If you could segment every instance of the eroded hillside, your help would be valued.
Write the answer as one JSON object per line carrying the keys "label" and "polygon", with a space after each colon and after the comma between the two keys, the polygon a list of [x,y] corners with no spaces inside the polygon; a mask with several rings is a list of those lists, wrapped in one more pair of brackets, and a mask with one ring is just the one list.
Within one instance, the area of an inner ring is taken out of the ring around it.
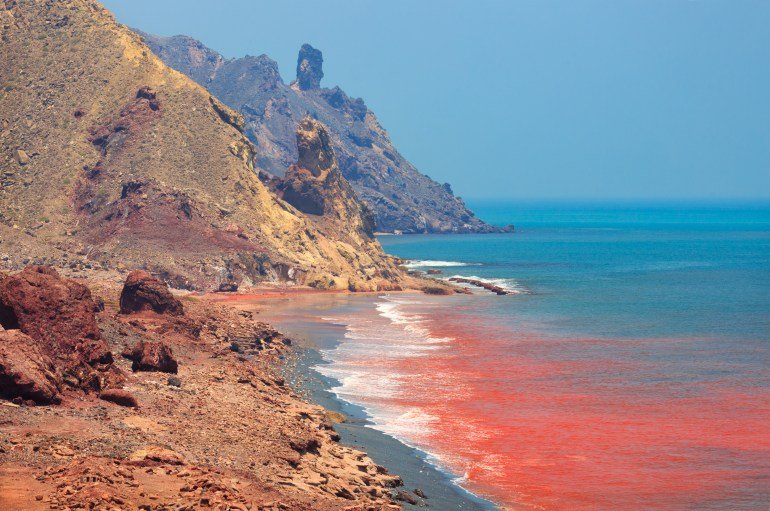
{"label": "eroded hillside", "polygon": [[63,266],[81,265],[120,269],[143,266],[181,287],[209,287],[231,282],[249,285],[264,280],[285,280],[325,287],[372,289],[391,287],[400,279],[398,270],[366,230],[334,228],[349,223],[346,217],[323,226],[272,193],[258,178],[257,150],[244,134],[243,119],[186,76],[166,66],[133,32],[121,25],[99,3],[86,0],[38,1],[0,3],[3,51],[0,57],[0,240],[0,253],[10,268],[32,261]]}

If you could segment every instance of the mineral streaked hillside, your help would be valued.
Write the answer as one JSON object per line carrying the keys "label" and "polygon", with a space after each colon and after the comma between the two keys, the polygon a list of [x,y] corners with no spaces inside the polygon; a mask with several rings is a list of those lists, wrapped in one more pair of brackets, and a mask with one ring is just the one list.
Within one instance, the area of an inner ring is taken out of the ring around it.
{"label": "mineral streaked hillside", "polygon": [[[286,279],[315,285],[367,289],[391,287],[400,274],[375,241],[364,231],[336,228],[348,219],[319,228],[317,223],[274,195],[258,178],[254,147],[243,134],[243,118],[219,102],[208,91],[184,75],[169,68],[142,43],[140,37],[118,23],[99,3],[87,0],[33,1],[0,3],[2,49],[0,65],[0,252],[12,268],[28,260],[64,265],[84,264],[115,268],[144,266],[180,286],[209,287],[228,280],[249,284],[257,281]],[[200,58],[217,68],[217,57],[202,52]]]}
{"label": "mineral streaked hillside", "polygon": [[298,80],[288,85],[281,79],[276,62],[265,55],[228,60],[196,40],[186,36],[162,37],[139,32],[154,52],[169,65],[193,78],[224,102],[244,115],[247,136],[257,145],[259,165],[275,175],[282,176],[297,159],[297,152],[294,142],[294,128],[305,115],[312,115],[328,127],[341,171],[360,197],[368,204],[375,214],[378,230],[413,232],[489,232],[498,230],[476,218],[460,199],[454,196],[448,184],[441,185],[422,174],[395,149],[387,133],[361,99],[350,98],[339,88],[319,88],[323,76],[321,52],[305,44],[300,51],[297,66]]}

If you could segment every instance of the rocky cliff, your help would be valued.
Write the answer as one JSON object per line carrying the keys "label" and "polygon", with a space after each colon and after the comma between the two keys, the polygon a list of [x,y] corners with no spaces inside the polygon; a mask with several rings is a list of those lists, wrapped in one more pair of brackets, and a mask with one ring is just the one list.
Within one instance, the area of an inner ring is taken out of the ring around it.
{"label": "rocky cliff", "polygon": [[308,114],[328,127],[331,141],[342,173],[374,213],[378,230],[413,232],[490,232],[496,230],[475,217],[460,198],[454,196],[448,184],[440,184],[423,175],[396,150],[387,133],[361,99],[351,98],[339,88],[321,88],[323,58],[321,52],[306,44],[300,50],[297,65],[297,80],[288,85],[281,79],[276,62],[265,55],[227,60],[198,41],[186,36],[162,37],[139,32],[150,48],[167,64],[193,78],[225,103],[243,114],[245,121],[245,132],[257,147],[257,163],[275,176],[282,176],[298,157],[294,139],[295,126]]}
{"label": "rocky cliff", "polygon": [[[5,2],[0,3],[1,51],[0,58],[0,255],[9,267],[20,267],[30,261],[72,267],[147,268],[179,286],[205,288],[228,282],[250,284],[267,280],[286,280],[323,286],[368,289],[392,287],[401,274],[365,229],[341,229],[340,225],[361,225],[361,218],[339,218],[362,207],[352,197],[332,199],[352,203],[335,211],[337,217],[320,222],[280,198],[259,179],[260,163],[271,159],[247,139],[243,117],[223,104],[190,78],[166,66],[134,33],[119,24],[99,3],[88,0]],[[206,48],[185,46],[192,67],[184,71],[200,81],[232,67]],[[291,123],[292,147],[285,150],[298,160],[294,133],[300,118]]]}
{"label": "rocky cliff", "polygon": [[355,194],[348,182],[342,177],[333,151],[328,133],[324,126],[315,119],[307,117],[300,123],[297,132],[298,162],[290,167],[283,179],[276,180],[276,187],[282,198],[303,212],[322,222],[324,226],[331,224],[337,227],[338,237],[355,236],[373,236],[374,220],[368,208],[355,199]]}

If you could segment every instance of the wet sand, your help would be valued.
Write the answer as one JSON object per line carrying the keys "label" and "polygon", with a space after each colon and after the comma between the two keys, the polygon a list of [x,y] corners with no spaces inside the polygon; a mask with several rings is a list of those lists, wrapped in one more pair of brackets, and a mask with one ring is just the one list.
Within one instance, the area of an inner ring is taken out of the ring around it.
{"label": "wet sand", "polygon": [[[345,416],[345,422],[335,424],[335,429],[340,433],[343,443],[365,451],[377,462],[404,479],[404,489],[411,491],[419,488],[427,495],[425,501],[430,508],[445,511],[497,511],[497,506],[466,491],[455,483],[452,475],[437,468],[423,452],[373,428],[362,408],[339,399],[330,390],[337,382],[320,374],[312,368],[323,363],[320,350],[334,348],[344,336],[344,327],[321,319],[325,312],[333,310],[339,315],[353,301],[376,300],[380,293],[370,295],[296,290],[277,290],[267,289],[245,295],[223,295],[214,299],[257,313],[256,319],[270,323],[293,339],[298,348],[292,357],[287,358],[284,371],[287,382],[312,402]],[[405,502],[405,509],[417,509]]]}

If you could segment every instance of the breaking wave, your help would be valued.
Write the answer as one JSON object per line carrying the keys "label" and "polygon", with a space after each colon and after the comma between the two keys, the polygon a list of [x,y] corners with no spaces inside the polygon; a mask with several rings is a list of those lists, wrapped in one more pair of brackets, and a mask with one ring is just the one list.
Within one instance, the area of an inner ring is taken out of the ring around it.
{"label": "breaking wave", "polygon": [[333,378],[338,383],[330,389],[338,398],[362,407],[371,422],[370,427],[398,439],[405,444],[423,450],[435,466],[448,470],[440,457],[428,450],[426,441],[439,419],[419,407],[399,402],[414,384],[414,376],[400,371],[396,368],[403,362],[425,357],[447,345],[453,339],[433,336],[425,324],[428,320],[421,314],[412,311],[413,306],[419,306],[422,302],[402,297],[383,296],[375,305],[378,315],[372,316],[323,317],[325,321],[346,325],[345,340],[333,348],[320,351],[325,363],[315,366],[315,370],[327,377]]}
{"label": "breaking wave", "polygon": [[481,263],[474,263],[454,261],[430,260],[410,260],[403,265],[408,268],[419,268],[442,267],[454,267],[477,266],[481,266]]}

